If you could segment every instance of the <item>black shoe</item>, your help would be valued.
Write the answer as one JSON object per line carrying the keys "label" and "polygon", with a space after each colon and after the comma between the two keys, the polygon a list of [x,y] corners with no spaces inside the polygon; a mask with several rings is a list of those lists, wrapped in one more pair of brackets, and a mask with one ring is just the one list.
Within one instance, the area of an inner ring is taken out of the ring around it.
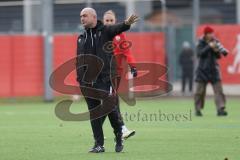
{"label": "black shoe", "polygon": [[225,108],[223,108],[219,110],[218,109],[217,116],[227,116],[228,114],[225,110]]}
{"label": "black shoe", "polygon": [[122,151],[124,146],[123,145],[122,134],[117,134],[115,140],[116,143],[115,148],[116,153],[117,152],[121,152]]}
{"label": "black shoe", "polygon": [[200,110],[196,110],[195,115],[199,117],[202,117],[203,116]]}
{"label": "black shoe", "polygon": [[93,145],[95,146],[88,151],[91,153],[100,153],[105,152],[105,148],[103,146],[99,145]]}

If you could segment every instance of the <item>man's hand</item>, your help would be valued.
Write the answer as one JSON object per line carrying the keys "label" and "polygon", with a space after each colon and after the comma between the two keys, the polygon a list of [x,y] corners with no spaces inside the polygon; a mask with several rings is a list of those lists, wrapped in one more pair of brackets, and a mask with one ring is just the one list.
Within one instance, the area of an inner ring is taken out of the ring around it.
{"label": "man's hand", "polygon": [[215,41],[213,41],[209,43],[209,46],[214,49],[215,49],[217,45]]}
{"label": "man's hand", "polygon": [[136,67],[131,67],[131,74],[134,76],[132,77],[137,77],[137,71]]}
{"label": "man's hand", "polygon": [[132,15],[125,20],[125,24],[127,25],[131,25],[140,19],[139,18],[139,17],[133,14],[134,15]]}
{"label": "man's hand", "polygon": [[216,53],[220,51],[219,50],[217,46],[217,43],[214,41],[213,41],[209,43],[209,45]]}

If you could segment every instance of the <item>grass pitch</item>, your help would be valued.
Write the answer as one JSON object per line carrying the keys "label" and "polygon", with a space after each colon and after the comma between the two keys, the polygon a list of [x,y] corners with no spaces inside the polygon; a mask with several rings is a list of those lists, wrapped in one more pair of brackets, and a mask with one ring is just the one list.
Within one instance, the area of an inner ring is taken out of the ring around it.
{"label": "grass pitch", "polygon": [[[125,141],[124,153],[114,153],[113,132],[107,119],[104,125],[104,132],[106,137],[105,144],[106,152],[101,154],[92,154],[88,153],[89,148],[93,145],[92,135],[89,121],[81,122],[65,122],[60,120],[55,116],[54,111],[56,103],[29,102],[23,103],[0,103],[0,160],[83,160],[91,160],[95,159],[108,160],[150,160],[224,160],[226,157],[229,160],[238,160],[240,156],[240,100],[228,98],[227,109],[230,115],[227,117],[217,117],[214,103],[212,99],[207,100],[205,108],[203,112],[204,117],[200,118],[194,116],[193,103],[192,99],[161,99],[155,100],[144,100],[137,101],[137,105],[133,107],[128,107],[123,101],[121,104],[122,113],[128,128],[136,130],[136,135]],[[72,107],[72,112],[86,111],[86,106],[84,102],[75,103]]]}

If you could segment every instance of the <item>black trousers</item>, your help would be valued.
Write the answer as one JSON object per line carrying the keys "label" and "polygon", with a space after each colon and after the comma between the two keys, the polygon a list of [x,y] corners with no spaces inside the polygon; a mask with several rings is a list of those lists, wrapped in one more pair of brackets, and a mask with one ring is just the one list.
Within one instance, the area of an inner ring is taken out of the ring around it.
{"label": "black trousers", "polygon": [[[119,96],[116,95],[116,110],[118,114],[119,118],[120,125],[123,126],[124,126],[124,122],[120,111]],[[103,125],[106,118],[106,116],[104,116],[102,121],[102,125]],[[110,121],[111,121],[109,116],[108,116]]]}
{"label": "black trousers", "polygon": [[183,70],[182,79],[182,91],[184,94],[185,90],[186,83],[188,83],[189,91],[192,92],[193,82],[193,74],[190,72],[185,73]]}
{"label": "black trousers", "polygon": [[[119,77],[117,77],[114,82],[115,82],[116,86],[115,90],[117,91],[115,91],[116,97],[115,95],[116,99],[116,109],[118,113],[120,124],[122,126],[124,126],[124,122],[120,111],[120,106],[119,97],[117,93],[118,88],[120,84],[121,78]],[[106,118],[106,116],[104,116],[102,122],[103,125]],[[110,121],[110,116],[109,119]]]}
{"label": "black trousers", "polygon": [[[98,81],[92,85],[81,85],[82,87],[80,87],[83,95],[87,103],[88,109],[90,111],[102,104],[102,101],[93,97],[94,98],[87,97],[88,93],[87,94],[88,91],[87,90],[82,88],[84,86],[98,90],[102,90],[109,93],[110,95],[110,90],[111,84],[112,83],[108,82],[107,83],[100,80],[96,80]],[[93,134],[95,140],[95,144],[104,146],[104,136],[102,126],[104,118],[105,120],[106,115],[103,116],[99,116],[99,118],[94,119],[90,119],[91,126]],[[116,135],[122,136],[122,126],[120,120],[119,114],[116,107],[116,103],[112,104],[111,103],[113,109],[107,115],[108,116],[115,135],[118,136]],[[105,105],[101,106],[103,111]],[[115,96],[111,96],[111,98],[116,98]],[[90,113],[90,118],[91,118],[91,114]]]}

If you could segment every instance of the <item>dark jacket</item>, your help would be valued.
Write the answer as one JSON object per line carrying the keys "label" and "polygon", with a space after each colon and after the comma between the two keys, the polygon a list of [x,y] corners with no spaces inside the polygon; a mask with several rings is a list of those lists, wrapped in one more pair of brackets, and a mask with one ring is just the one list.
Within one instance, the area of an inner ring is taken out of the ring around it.
{"label": "dark jacket", "polygon": [[[197,56],[199,60],[198,65],[196,72],[196,79],[194,79],[198,82],[203,82],[207,83],[208,82],[215,83],[222,80],[221,79],[221,78],[219,65],[217,61],[219,59],[222,57],[223,53],[219,51],[217,52],[212,49],[205,40],[204,38],[201,38],[198,43],[197,48]],[[219,42],[218,40],[214,39],[215,41]]]}
{"label": "dark jacket", "polygon": [[[115,76],[116,74],[116,62],[113,56],[113,49],[115,48],[111,48],[112,43],[111,42],[115,36],[129,29],[130,29],[130,25],[126,25],[125,23],[121,23],[114,25],[110,26],[106,26],[100,21],[98,21],[96,27],[92,29],[83,30],[85,31],[79,35],[77,42],[77,56],[87,55],[91,55],[95,56],[102,61],[103,65],[103,67],[98,75],[97,79],[101,79],[104,81],[109,82],[111,77]],[[83,67],[79,68],[79,66],[86,65],[88,66],[88,73],[90,68],[90,70],[92,70],[101,68],[101,66],[97,60],[93,58],[92,61],[87,61],[81,58],[81,62],[77,57],[76,70],[77,68],[77,81],[81,83],[83,80],[91,83],[96,81],[96,79],[89,79],[87,75],[84,75],[86,71],[87,67]],[[91,77],[93,76],[88,76]]]}
{"label": "dark jacket", "polygon": [[194,55],[193,51],[190,47],[189,49],[183,49],[179,57],[179,62],[181,66],[182,70],[183,75],[184,74],[187,74],[192,75],[193,73],[193,67],[194,67],[193,63],[194,57],[193,57]]}

